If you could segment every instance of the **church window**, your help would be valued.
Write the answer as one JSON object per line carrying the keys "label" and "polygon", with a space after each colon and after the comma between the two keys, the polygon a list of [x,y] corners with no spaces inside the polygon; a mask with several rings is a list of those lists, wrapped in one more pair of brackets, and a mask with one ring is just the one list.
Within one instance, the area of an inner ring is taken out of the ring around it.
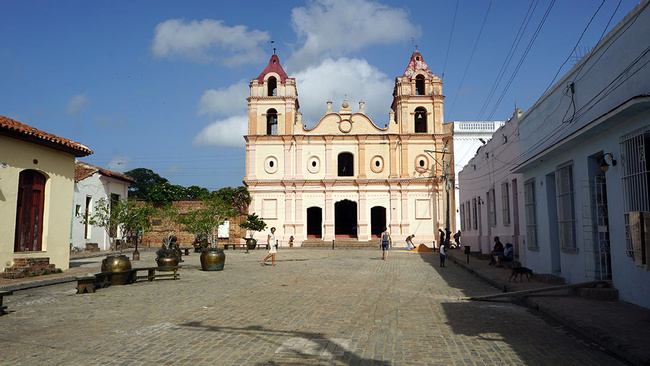
{"label": "church window", "polygon": [[267,126],[267,135],[278,135],[278,124],[277,111],[274,109],[269,109],[266,114]]}
{"label": "church window", "polygon": [[277,96],[277,81],[275,77],[270,77],[268,80],[268,96]]}
{"label": "church window", "polygon": [[422,75],[417,75],[416,78],[416,95],[425,95],[425,83],[424,76]]}
{"label": "church window", "polygon": [[345,152],[347,153],[340,153],[338,156],[338,176],[354,176],[354,171],[353,154]]}
{"label": "church window", "polygon": [[415,121],[415,133],[427,133],[427,116],[426,109],[422,108],[423,107],[418,107],[415,111],[414,117]]}

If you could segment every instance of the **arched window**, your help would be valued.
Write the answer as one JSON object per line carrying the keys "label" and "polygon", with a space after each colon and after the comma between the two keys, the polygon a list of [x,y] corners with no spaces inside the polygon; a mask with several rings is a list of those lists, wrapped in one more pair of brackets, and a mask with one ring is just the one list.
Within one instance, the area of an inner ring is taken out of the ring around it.
{"label": "arched window", "polygon": [[268,96],[277,96],[277,81],[275,77],[270,77],[268,80]]}
{"label": "arched window", "polygon": [[416,78],[416,95],[425,95],[425,83],[424,76],[422,75],[417,75]]}
{"label": "arched window", "polygon": [[23,170],[19,176],[19,185],[18,190],[14,250],[15,252],[40,251],[42,246],[43,214],[45,187],[46,177],[37,171],[31,170]]}
{"label": "arched window", "polygon": [[350,153],[347,152],[338,154],[338,176],[354,176],[354,156]]}
{"label": "arched window", "polygon": [[277,111],[274,109],[269,109],[266,114],[267,126],[267,135],[277,135],[278,133],[278,124]]}
{"label": "arched window", "polygon": [[415,121],[414,123],[415,129],[415,133],[427,133],[427,114],[426,110],[422,107],[419,107],[415,109],[414,117]]}

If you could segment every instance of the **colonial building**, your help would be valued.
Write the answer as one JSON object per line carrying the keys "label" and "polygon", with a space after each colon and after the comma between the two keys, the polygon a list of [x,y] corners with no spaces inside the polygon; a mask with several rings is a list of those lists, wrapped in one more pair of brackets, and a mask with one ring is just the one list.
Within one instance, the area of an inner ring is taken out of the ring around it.
{"label": "colonial building", "polygon": [[454,149],[453,153],[454,161],[454,170],[456,173],[454,183],[454,187],[456,207],[456,230],[460,230],[464,231],[464,224],[461,218],[461,214],[465,209],[462,204],[459,195],[459,172],[464,168],[480,147],[484,146],[492,137],[497,130],[504,126],[505,122],[501,121],[453,121],[453,133]]}
{"label": "colonial building", "polygon": [[0,115],[0,223],[0,269],[10,270],[10,275],[25,275],[31,265],[36,263],[39,268],[46,264],[50,264],[62,269],[67,269],[69,264],[71,221],[73,210],[73,201],[75,166],[75,157],[82,157],[92,154],[92,150],[83,144],[59,137],[6,117]]}
{"label": "colonial building", "polygon": [[[109,250],[111,245],[108,234],[104,228],[80,222],[83,214],[92,214],[96,202],[103,198],[110,202],[127,198],[129,185],[136,181],[122,174],[114,172],[77,160],[75,164],[74,205],[74,213],[72,221],[72,246],[79,250],[95,248],[101,250]],[[116,237],[122,240],[120,230],[116,230]]]}
{"label": "colonial building", "polygon": [[[453,151],[452,125],[443,125],[443,105],[442,82],[428,67],[417,50],[412,55],[404,74],[396,79],[388,123],[375,124],[364,112],[364,102],[359,102],[359,109],[354,113],[345,99],[338,110],[333,110],[331,102],[327,102],[327,112],[311,130],[302,123],[295,79],[288,77],[275,54],[260,75],[251,81],[248,102],[248,133],[246,137],[246,172],[244,183],[251,193],[250,212],[257,212],[269,225],[277,228],[276,237],[284,246],[293,235],[295,245],[300,246],[304,241],[330,243],[334,239],[349,238],[360,246],[379,236],[384,226],[388,227],[396,245],[401,245],[406,235],[416,233],[416,242],[431,245],[437,236],[438,229],[447,226],[445,196],[450,196],[453,210],[453,195],[444,194],[454,173],[452,156],[449,152]],[[455,227],[452,214],[450,227]]]}

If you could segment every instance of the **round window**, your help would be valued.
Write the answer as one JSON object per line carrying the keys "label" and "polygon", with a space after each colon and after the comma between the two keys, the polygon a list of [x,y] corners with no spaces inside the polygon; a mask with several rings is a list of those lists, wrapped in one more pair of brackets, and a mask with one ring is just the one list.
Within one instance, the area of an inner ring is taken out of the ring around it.
{"label": "round window", "polygon": [[308,159],[307,168],[308,171],[313,174],[318,173],[320,169],[320,160],[317,156],[313,156]]}
{"label": "round window", "polygon": [[384,161],[382,157],[378,155],[376,155],[371,159],[370,166],[371,170],[375,173],[379,173],[383,171],[384,167]]}
{"label": "round window", "polygon": [[265,163],[264,167],[266,172],[270,174],[273,174],[277,172],[278,168],[278,163],[277,158],[273,156],[270,156],[265,159]]}
{"label": "round window", "polygon": [[421,154],[415,157],[415,169],[418,173],[422,173],[426,172],[429,168],[429,159],[425,154]]}

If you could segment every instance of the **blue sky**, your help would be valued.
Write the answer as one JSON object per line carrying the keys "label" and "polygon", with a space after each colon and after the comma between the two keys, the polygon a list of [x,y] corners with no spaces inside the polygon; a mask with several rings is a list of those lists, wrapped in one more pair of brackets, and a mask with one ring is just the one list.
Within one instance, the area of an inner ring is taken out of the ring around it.
{"label": "blue sky", "polygon": [[[515,105],[525,111],[541,96],[559,71],[557,81],[575,62],[574,46],[582,56],[639,2],[630,0],[495,0],[377,1],[349,0],[287,1],[21,1],[5,0],[0,3],[3,20],[0,25],[0,114],[44,130],[88,145],[96,153],[81,160],[119,172],[141,167],[152,169],[175,184],[196,185],[212,189],[240,185],[244,175],[244,146],[248,85],[266,67],[274,47],[287,74],[296,79],[303,121],[310,128],[325,114],[328,99],[338,106],[346,95],[354,111],[359,100],[364,100],[366,111],[379,127],[387,123],[395,77],[403,75],[415,43],[435,75],[444,76],[445,121],[504,120],[512,115]],[[490,99],[490,93],[511,49],[513,55]],[[522,25],[526,28],[513,48]],[[518,65],[518,71],[505,89]]]}

